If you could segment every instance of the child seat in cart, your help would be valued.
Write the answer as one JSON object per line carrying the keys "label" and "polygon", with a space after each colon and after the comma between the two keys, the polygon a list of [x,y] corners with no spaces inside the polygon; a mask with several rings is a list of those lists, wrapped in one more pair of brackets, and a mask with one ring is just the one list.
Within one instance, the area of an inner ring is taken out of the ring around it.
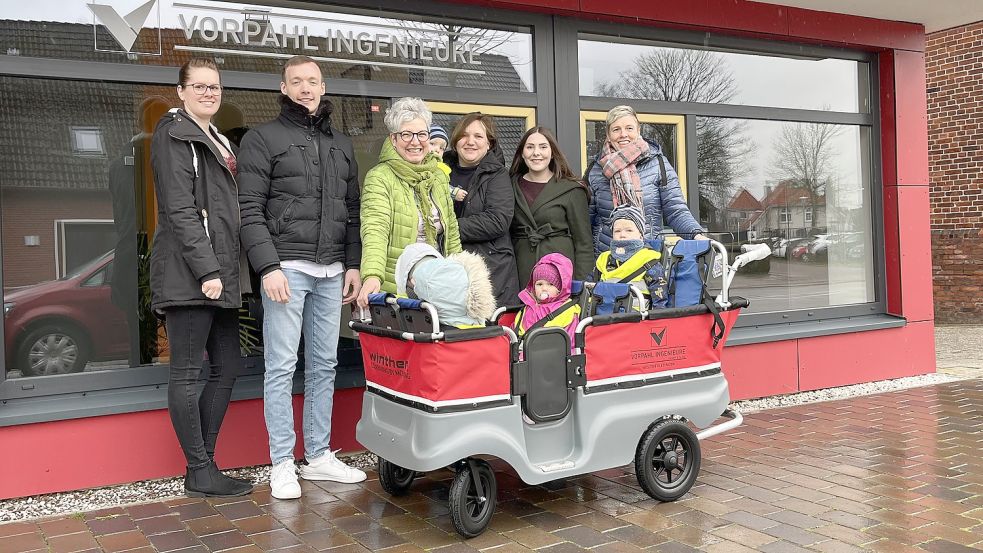
{"label": "child seat in cart", "polygon": [[[746,300],[728,297],[730,282],[739,267],[770,252],[756,249],[737,257],[728,267],[724,246],[714,243],[717,255],[723,256],[724,276],[716,302],[719,318],[705,305],[666,309],[636,310],[593,317],[587,310],[575,333],[573,354],[569,336],[562,328],[535,328],[519,340],[509,326],[516,310],[505,310],[494,324],[481,329],[442,328],[435,310],[425,302],[377,294],[370,299],[370,319],[350,323],[361,339],[366,383],[362,415],[355,432],[359,442],[379,457],[379,482],[390,495],[405,494],[418,473],[452,466],[456,471],[448,495],[454,527],[464,537],[475,537],[487,528],[495,509],[497,489],[495,474],[486,459],[493,456],[509,464],[526,484],[537,484],[634,463],[639,484],[646,493],[663,502],[681,498],[694,484],[700,468],[700,440],[740,425],[741,415],[727,409],[730,393],[719,363],[725,340]],[[590,286],[576,285],[574,292],[584,305],[589,305]],[[727,421],[710,426],[721,415]],[[640,291],[632,290],[641,306]],[[714,329],[723,323],[722,336]],[[705,429],[696,434],[690,425]]]}

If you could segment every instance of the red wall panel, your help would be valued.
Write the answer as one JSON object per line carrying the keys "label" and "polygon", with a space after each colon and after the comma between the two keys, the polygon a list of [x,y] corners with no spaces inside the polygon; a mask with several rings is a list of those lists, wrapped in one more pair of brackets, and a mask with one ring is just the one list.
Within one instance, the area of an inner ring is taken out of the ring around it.
{"label": "red wall panel", "polygon": [[695,25],[706,24],[709,11],[709,0],[695,0],[680,2],[653,2],[649,0],[623,0],[616,2],[608,0],[581,0],[581,11],[587,14],[597,14],[605,16],[618,16],[686,25]]}
{"label": "red wall panel", "polygon": [[525,10],[585,17],[598,17],[610,20],[624,18],[638,23],[659,22],[675,27],[705,27],[736,32],[739,36],[753,33],[792,38],[798,41],[848,45],[870,49],[889,48],[924,52],[924,27],[918,24],[831,13],[743,0],[697,0],[666,2],[654,2],[650,0],[623,0],[617,3],[606,0],[533,0],[529,1],[509,0],[454,0],[450,3]]}
{"label": "red wall panel", "polygon": [[799,377],[800,388],[804,391],[935,372],[934,327],[931,321],[910,323],[901,328],[800,339],[798,343]]}
{"label": "red wall panel", "polygon": [[[181,453],[166,410],[150,411],[0,428],[0,439],[4,453],[0,458],[0,499],[102,486],[113,484],[181,475],[185,470],[185,461]],[[216,447],[217,463],[223,468],[258,465],[270,463],[262,399],[232,402]],[[349,451],[361,448],[354,438],[354,430],[361,413],[362,388],[336,391],[334,404],[331,447]],[[298,436],[296,454],[297,459],[303,457],[303,441],[301,428],[302,396],[294,396],[295,424]]]}
{"label": "red wall panel", "polygon": [[[448,3],[457,4],[481,6],[492,8],[528,11],[550,14],[576,15],[580,10],[580,0],[443,0]],[[480,17],[480,14],[476,13],[471,17]]]}
{"label": "red wall panel", "polygon": [[880,97],[879,102],[872,102],[875,107],[879,103],[880,111],[882,174],[883,182],[887,186],[897,184],[896,149],[897,145],[896,126],[895,60],[895,51],[881,51],[878,57]]}
{"label": "red wall panel", "polygon": [[788,26],[787,7],[778,5],[740,0],[711,0],[707,14],[707,25],[718,28],[782,36],[788,35]]}
{"label": "red wall panel", "polygon": [[813,39],[825,42],[831,42],[854,46],[865,46],[920,51],[924,51],[924,29],[922,25],[827,12],[790,7],[788,11],[788,31],[790,36]]}
{"label": "red wall panel", "polygon": [[919,52],[896,51],[894,56],[895,106],[896,126],[897,185],[906,185],[927,186],[929,182],[928,155],[928,129],[925,64],[924,54]]}
{"label": "red wall panel", "polygon": [[909,321],[931,321],[934,316],[934,305],[932,295],[932,275],[929,186],[899,186],[889,187],[890,193],[885,196],[897,196],[899,237],[900,289],[902,300],[901,314]]}
{"label": "red wall panel", "polygon": [[884,215],[885,273],[887,296],[887,312],[893,315],[902,316],[904,309],[904,298],[902,294],[901,277],[901,230],[899,224],[899,200],[898,196],[899,186],[884,186],[883,191],[883,203]]}
{"label": "red wall panel", "polygon": [[762,397],[798,391],[797,352],[795,341],[784,341],[767,343],[725,347],[721,361],[722,369],[728,380],[732,400]]}

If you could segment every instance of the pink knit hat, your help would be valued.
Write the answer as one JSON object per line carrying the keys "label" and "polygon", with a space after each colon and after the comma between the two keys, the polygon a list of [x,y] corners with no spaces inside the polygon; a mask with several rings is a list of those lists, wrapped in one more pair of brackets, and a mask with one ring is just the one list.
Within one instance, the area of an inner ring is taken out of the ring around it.
{"label": "pink knit hat", "polygon": [[532,282],[534,283],[539,280],[545,280],[554,286],[558,289],[562,287],[562,281],[558,270],[552,263],[539,263],[534,268],[532,275]]}

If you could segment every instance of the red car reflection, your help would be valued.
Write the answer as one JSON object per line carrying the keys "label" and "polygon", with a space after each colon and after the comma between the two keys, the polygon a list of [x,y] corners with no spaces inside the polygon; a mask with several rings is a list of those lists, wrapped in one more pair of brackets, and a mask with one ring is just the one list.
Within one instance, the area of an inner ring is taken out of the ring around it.
{"label": "red car reflection", "polygon": [[67,277],[13,290],[4,294],[5,349],[8,369],[18,369],[25,375],[43,376],[83,371],[90,360],[128,359],[129,343],[126,316],[111,300],[111,288],[114,254],[110,251]]}

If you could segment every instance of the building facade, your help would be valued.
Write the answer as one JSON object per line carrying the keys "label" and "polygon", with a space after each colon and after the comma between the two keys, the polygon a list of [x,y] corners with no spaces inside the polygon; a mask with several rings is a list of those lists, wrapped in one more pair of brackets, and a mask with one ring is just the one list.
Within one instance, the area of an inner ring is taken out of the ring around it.
{"label": "building facade", "polygon": [[979,324],[983,317],[983,299],[978,292],[983,289],[983,138],[983,22],[929,34],[926,43],[926,69],[929,127],[929,156],[931,183],[933,272],[935,307],[938,322]]}
{"label": "building facade", "polygon": [[[219,1],[111,0],[101,5],[40,0],[7,10],[0,20],[0,243],[4,314],[0,352],[0,442],[11,451],[31,452],[29,465],[8,454],[0,462],[0,498],[180,474],[184,466],[166,411],[168,345],[157,321],[147,310],[147,266],[156,214],[148,148],[154,123],[175,104],[177,68],[193,55],[211,56],[220,64],[225,92],[216,124],[232,140],[277,114],[280,66],[295,53],[314,56],[324,68],[334,125],[353,138],[361,176],[373,165],[387,132],[381,118],[394,98],[419,95],[430,104],[437,122],[449,127],[464,113],[482,111],[495,117],[505,155],[511,157],[524,130],[536,124],[553,127],[568,158],[583,170],[603,143],[605,111],[629,103],[640,115],[642,134],[665,149],[693,211],[711,235],[734,247],[748,242],[806,240],[809,260],[778,254],[737,278],[733,288],[752,302],[731,335],[722,363],[734,398],[750,398],[932,372],[934,364],[923,26],[915,24],[737,0],[609,3],[592,0],[435,2],[259,2],[259,9]],[[223,467],[269,463],[262,408],[261,312],[253,298],[241,310],[247,371],[238,381],[216,455]],[[342,333],[332,445],[354,450],[363,381],[357,337]]]}

